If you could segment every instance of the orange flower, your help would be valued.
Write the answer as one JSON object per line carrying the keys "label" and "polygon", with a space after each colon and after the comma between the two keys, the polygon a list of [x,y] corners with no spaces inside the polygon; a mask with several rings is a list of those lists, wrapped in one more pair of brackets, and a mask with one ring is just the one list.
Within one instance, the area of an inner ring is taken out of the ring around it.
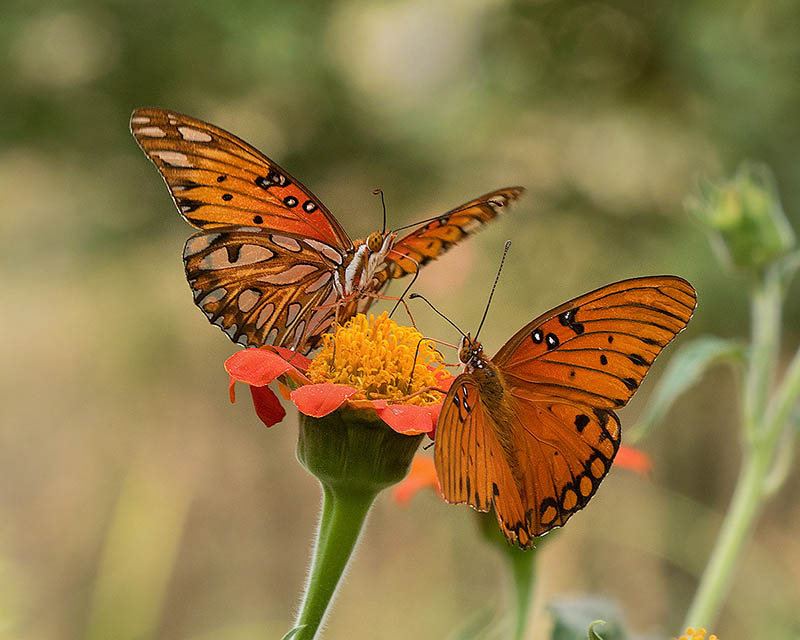
{"label": "orange flower", "polygon": [[394,431],[408,435],[430,433],[434,430],[442,404],[443,394],[434,390],[446,391],[453,378],[442,366],[440,353],[414,329],[398,325],[385,313],[377,317],[360,314],[351,319],[334,333],[323,336],[323,347],[313,361],[285,348],[269,346],[246,349],[235,354],[226,361],[225,367],[230,376],[229,390],[232,403],[235,399],[234,385],[237,381],[249,384],[257,416],[269,427],[285,418],[285,411],[274,393],[267,385],[276,380],[282,395],[293,403],[301,413],[318,419],[340,409],[371,410]]}

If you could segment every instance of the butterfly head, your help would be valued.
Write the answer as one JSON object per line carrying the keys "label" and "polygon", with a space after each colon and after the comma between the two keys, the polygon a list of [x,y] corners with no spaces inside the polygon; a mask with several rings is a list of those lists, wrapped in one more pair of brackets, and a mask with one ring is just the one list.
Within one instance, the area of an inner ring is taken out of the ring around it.
{"label": "butterfly head", "polygon": [[483,352],[482,344],[476,340],[468,332],[461,340],[459,347],[459,360],[468,367],[475,367],[478,363],[482,363],[485,359]]}
{"label": "butterfly head", "polygon": [[366,243],[368,248],[371,253],[377,253],[382,248],[384,241],[384,235],[381,231],[376,231],[368,236]]}

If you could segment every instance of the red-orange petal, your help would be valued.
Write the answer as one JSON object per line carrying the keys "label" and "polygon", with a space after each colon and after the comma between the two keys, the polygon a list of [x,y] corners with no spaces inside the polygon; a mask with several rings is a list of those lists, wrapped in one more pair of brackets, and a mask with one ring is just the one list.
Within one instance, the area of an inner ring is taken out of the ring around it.
{"label": "red-orange petal", "polygon": [[286,413],[279,400],[275,394],[266,386],[257,387],[250,386],[251,393],[255,410],[257,415],[268,428],[279,422],[285,417]]}
{"label": "red-orange petal", "polygon": [[261,348],[272,350],[282,357],[294,367],[304,373],[306,372],[312,360],[290,349],[283,347],[269,345]]}
{"label": "red-orange petal", "polygon": [[236,380],[233,376],[229,376],[229,384],[228,389],[230,402],[235,404],[236,397],[235,390],[235,386]]}
{"label": "red-orange petal", "polygon": [[647,475],[652,470],[652,459],[648,454],[640,450],[630,447],[621,444],[614,460],[614,464],[631,470],[643,475]]}
{"label": "red-orange petal", "polygon": [[438,490],[438,480],[433,457],[422,455],[418,455],[413,459],[410,472],[407,477],[395,486],[392,491],[392,496],[397,503],[403,505],[407,504],[420,489],[431,488]]}
{"label": "red-orange petal", "polygon": [[375,410],[378,416],[391,428],[397,432],[408,435],[416,435],[430,432],[434,429],[436,422],[432,408],[438,405],[424,406],[393,404],[389,404],[384,407],[375,406]]}
{"label": "red-orange petal", "polygon": [[342,406],[347,399],[357,393],[357,389],[351,386],[328,383],[312,384],[300,387],[291,393],[291,398],[299,411],[312,417],[324,417]]}
{"label": "red-orange petal", "polygon": [[[236,380],[258,387],[265,386],[280,376],[286,374],[301,383],[309,382],[298,368],[293,365],[294,359],[291,363],[272,349],[260,348],[250,348],[235,353],[225,361],[225,369]],[[299,354],[295,354],[295,359],[305,358]]]}

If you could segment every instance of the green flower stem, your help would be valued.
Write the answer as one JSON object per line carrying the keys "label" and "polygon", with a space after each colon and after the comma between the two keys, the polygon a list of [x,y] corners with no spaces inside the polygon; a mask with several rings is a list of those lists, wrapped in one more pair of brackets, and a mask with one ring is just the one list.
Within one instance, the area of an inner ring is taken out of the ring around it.
{"label": "green flower stem", "polygon": [[372,412],[344,408],[320,419],[301,415],[297,449],[298,460],[319,480],[322,490],[322,511],[311,563],[310,576],[306,584],[300,613],[294,627],[284,638],[294,640],[311,640],[316,637],[334,596],[337,586],[352,555],[372,503],[382,490],[398,482],[407,474],[412,458],[423,437],[402,435],[393,431]]}
{"label": "green flower stem", "polygon": [[707,627],[712,624],[727,593],[742,549],[752,530],[765,498],[778,444],[792,408],[800,392],[800,351],[795,357],[775,398],[769,404],[769,391],[774,384],[779,345],[783,288],[778,268],[769,268],[753,297],[753,332],[750,359],[746,376],[743,404],[744,431],[746,436],[744,460],[733,496],[714,548],[686,617],[685,626]]}
{"label": "green flower stem", "polygon": [[300,613],[295,626],[301,628],[292,638],[298,640],[309,640],[315,637],[335,592],[337,586],[350,558],[366,519],[367,514],[378,492],[368,490],[352,491],[321,483],[323,492],[320,526],[311,564],[310,575]]}

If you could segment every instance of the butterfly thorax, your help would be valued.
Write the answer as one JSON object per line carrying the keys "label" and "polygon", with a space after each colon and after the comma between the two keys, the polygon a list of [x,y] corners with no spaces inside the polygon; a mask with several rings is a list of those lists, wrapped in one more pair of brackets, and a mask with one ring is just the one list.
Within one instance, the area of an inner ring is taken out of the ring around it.
{"label": "butterfly thorax", "polygon": [[501,371],[485,356],[481,343],[472,338],[469,334],[462,339],[459,352],[459,358],[463,365],[465,373],[470,374],[479,386],[481,390],[481,396],[489,408],[493,410],[502,411],[502,405],[504,401],[504,392]]}
{"label": "butterfly thorax", "polygon": [[348,254],[335,277],[335,282],[341,298],[357,292],[362,292],[368,289],[370,282],[378,271],[386,267],[386,256],[392,248],[397,235],[392,233],[375,232],[369,236],[356,241],[353,248]]}

